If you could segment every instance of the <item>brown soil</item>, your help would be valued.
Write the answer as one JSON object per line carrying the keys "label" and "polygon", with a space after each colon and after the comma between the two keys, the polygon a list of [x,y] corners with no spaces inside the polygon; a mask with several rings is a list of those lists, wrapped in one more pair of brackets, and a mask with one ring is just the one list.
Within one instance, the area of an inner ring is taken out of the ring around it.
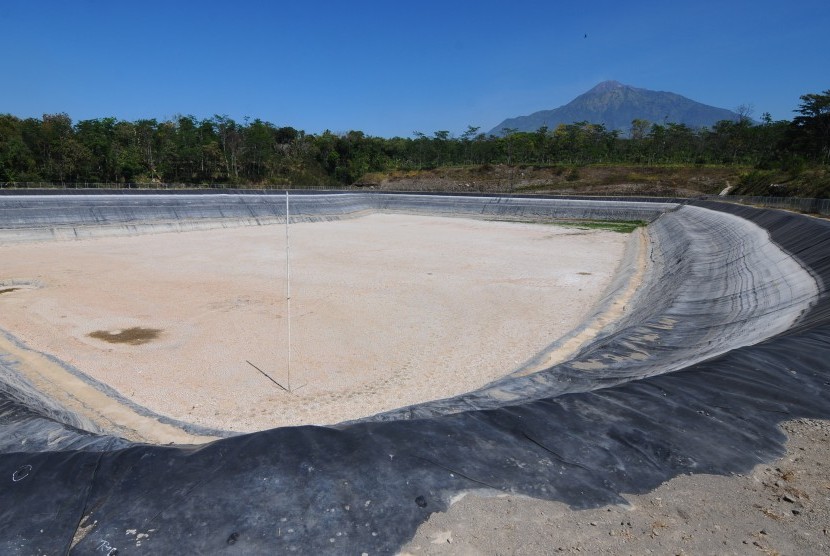
{"label": "brown soil", "polygon": [[483,165],[477,166],[444,168],[416,171],[397,171],[367,174],[355,186],[379,190],[477,192],[489,192],[542,193],[566,195],[695,197],[707,194],[717,194],[725,188],[738,182],[745,169],[736,167],[629,166],[621,165],[572,167],[564,166],[529,166]]}

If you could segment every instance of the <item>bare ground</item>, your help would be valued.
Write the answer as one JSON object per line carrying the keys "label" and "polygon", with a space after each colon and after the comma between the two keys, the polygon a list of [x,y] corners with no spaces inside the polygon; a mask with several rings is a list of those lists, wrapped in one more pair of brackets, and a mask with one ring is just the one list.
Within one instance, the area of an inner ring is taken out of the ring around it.
{"label": "bare ground", "polygon": [[[0,296],[1,326],[34,350],[51,354],[154,412],[193,424],[233,431],[251,431],[286,425],[336,423],[411,404],[467,392],[507,374],[583,321],[614,274],[628,239],[625,234],[530,224],[449,218],[376,214],[351,220],[291,225],[291,357],[288,361],[285,234],[281,225],[70,241],[0,245],[1,284],[29,284]],[[77,410],[104,405],[97,395],[74,379],[74,391],[58,366],[17,349],[38,385],[71,402],[93,396]],[[130,429],[146,429],[146,423],[131,417]],[[104,421],[124,422],[125,416],[105,414]],[[159,441],[164,439],[144,431],[137,438]]]}
{"label": "bare ground", "polygon": [[411,555],[545,554],[572,553],[595,554],[661,554],[821,555],[830,553],[830,421],[800,419],[782,425],[789,436],[786,455],[773,463],[758,466],[746,475],[723,476],[701,475],[680,476],[643,495],[625,495],[628,504],[581,511],[570,510],[565,504],[506,495],[492,496],[468,495],[444,513],[433,514],[402,552]]}
{"label": "bare ground", "polygon": [[737,185],[746,169],[737,167],[602,165],[576,166],[557,165],[547,166],[517,165],[513,166],[485,164],[461,167],[451,167],[410,171],[395,171],[367,174],[354,186],[372,189],[394,191],[424,191],[537,193],[567,195],[693,197],[708,194],[717,194],[726,188]]}

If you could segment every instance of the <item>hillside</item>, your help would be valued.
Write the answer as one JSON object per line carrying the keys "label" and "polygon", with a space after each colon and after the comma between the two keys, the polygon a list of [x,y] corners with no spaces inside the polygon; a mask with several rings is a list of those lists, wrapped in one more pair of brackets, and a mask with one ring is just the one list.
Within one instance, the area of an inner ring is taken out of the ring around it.
{"label": "hillside", "polygon": [[719,193],[726,188],[737,185],[746,173],[746,169],[735,167],[655,166],[621,165],[565,166],[526,166],[486,165],[442,168],[418,171],[391,171],[366,174],[355,186],[370,189],[392,191],[429,191],[502,193],[507,192],[614,196],[618,195],[688,197]]}
{"label": "hillside", "polygon": [[624,136],[629,133],[632,120],[640,119],[659,124],[667,122],[684,124],[691,128],[711,127],[715,122],[723,120],[739,120],[740,116],[732,111],[703,104],[674,93],[637,88],[614,81],[605,81],[565,105],[555,109],[539,111],[529,115],[505,119],[488,133],[502,136],[504,128],[530,132],[545,126],[553,130],[557,125],[585,121],[596,124],[603,124],[608,130],[619,130]]}

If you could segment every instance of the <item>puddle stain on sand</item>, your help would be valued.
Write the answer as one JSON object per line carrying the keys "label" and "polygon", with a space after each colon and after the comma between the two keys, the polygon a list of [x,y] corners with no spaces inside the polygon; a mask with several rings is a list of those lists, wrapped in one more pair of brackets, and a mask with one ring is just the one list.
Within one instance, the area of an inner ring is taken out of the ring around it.
{"label": "puddle stain on sand", "polygon": [[112,331],[100,330],[89,333],[88,336],[97,339],[112,343],[117,343],[133,345],[142,345],[158,338],[162,330],[153,328],[133,327],[117,331]]}

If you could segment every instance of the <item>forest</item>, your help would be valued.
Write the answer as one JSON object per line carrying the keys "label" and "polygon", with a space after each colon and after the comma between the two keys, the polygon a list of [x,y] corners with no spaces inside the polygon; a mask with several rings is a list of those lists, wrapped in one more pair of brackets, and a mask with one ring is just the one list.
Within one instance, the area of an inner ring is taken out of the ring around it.
{"label": "forest", "polygon": [[44,182],[68,185],[86,183],[157,183],[207,185],[216,184],[258,186],[340,186],[356,184],[366,173],[399,170],[421,170],[452,166],[494,165],[558,165],[581,166],[600,164],[673,165],[731,165],[796,174],[807,168],[826,167],[830,161],[830,89],[819,94],[804,94],[792,120],[773,121],[766,113],[758,123],[745,116],[737,121],[724,120],[709,128],[695,129],[671,122],[655,123],[634,119],[627,134],[607,129],[602,125],[580,122],[528,133],[505,129],[499,136],[479,133],[479,127],[471,126],[457,137],[444,129],[429,133],[414,131],[411,137],[380,138],[359,131],[310,133],[257,119],[238,122],[224,115],[201,119],[187,115],[160,121],[153,119],[125,121],[110,117],[73,122],[68,114],[45,114],[40,118],[22,118],[0,113],[0,183]]}

